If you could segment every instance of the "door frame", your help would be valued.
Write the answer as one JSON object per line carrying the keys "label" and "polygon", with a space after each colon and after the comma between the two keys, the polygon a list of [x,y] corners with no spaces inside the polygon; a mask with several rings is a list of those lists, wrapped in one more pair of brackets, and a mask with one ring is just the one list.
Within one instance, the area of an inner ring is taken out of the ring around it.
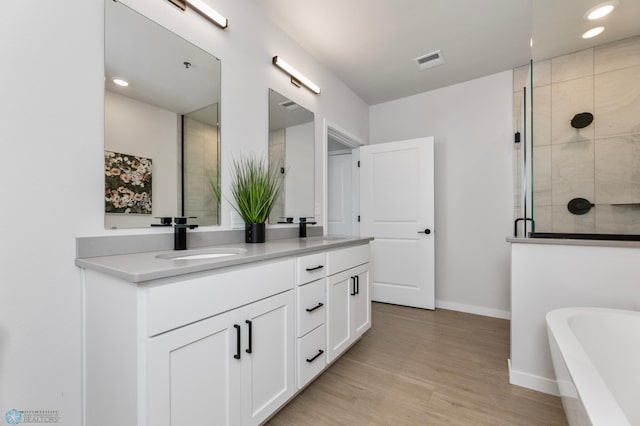
{"label": "door frame", "polygon": [[[356,164],[359,159],[359,147],[368,143],[324,118],[323,123],[322,165],[323,186],[322,191],[323,208],[322,219],[323,232],[326,236],[328,230],[328,151],[329,137],[345,145],[345,149],[351,150],[352,156],[352,164]],[[359,235],[359,224],[356,217],[359,213],[359,176],[357,172],[357,166],[352,166],[352,186],[353,190],[352,207],[352,235]]]}

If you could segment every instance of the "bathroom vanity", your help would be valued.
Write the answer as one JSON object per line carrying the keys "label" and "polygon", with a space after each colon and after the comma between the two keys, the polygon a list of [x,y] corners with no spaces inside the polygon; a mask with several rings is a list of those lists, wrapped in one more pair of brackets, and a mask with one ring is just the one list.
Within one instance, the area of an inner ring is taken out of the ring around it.
{"label": "bathroom vanity", "polygon": [[196,257],[178,259],[169,251],[80,258],[75,261],[83,272],[86,423],[93,425],[256,425],[266,420],[349,348],[371,325],[369,284],[370,238],[349,238],[314,237],[303,239],[283,239],[255,245],[236,244],[183,252]]}

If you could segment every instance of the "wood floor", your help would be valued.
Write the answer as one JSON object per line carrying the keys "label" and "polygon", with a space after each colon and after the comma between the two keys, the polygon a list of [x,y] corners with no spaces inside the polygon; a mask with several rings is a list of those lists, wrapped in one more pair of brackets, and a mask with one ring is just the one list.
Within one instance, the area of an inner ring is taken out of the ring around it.
{"label": "wood floor", "polygon": [[509,321],[445,310],[431,311],[374,303],[372,316],[373,326],[358,343],[269,421],[267,425],[350,425],[567,425],[559,398],[508,384],[507,360],[509,356]]}

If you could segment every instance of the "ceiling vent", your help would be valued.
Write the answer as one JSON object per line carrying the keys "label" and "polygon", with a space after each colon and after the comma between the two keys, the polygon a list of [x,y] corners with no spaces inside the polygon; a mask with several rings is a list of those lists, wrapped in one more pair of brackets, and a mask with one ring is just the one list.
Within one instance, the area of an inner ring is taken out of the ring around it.
{"label": "ceiling vent", "polygon": [[294,110],[300,108],[300,106],[294,102],[290,100],[285,100],[287,101],[280,102],[279,105],[289,110]]}
{"label": "ceiling vent", "polygon": [[419,70],[423,70],[444,64],[445,60],[441,50],[438,50],[433,52],[417,57],[413,59],[416,63]]}

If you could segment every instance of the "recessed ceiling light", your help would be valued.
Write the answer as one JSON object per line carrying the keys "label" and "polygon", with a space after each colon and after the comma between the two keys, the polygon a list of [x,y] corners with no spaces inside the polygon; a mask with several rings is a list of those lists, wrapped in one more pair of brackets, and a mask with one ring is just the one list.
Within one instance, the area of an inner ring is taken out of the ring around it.
{"label": "recessed ceiling light", "polygon": [[602,3],[598,4],[590,9],[585,13],[584,18],[588,20],[596,20],[601,18],[611,13],[618,4],[618,0],[612,0]]}
{"label": "recessed ceiling light", "polygon": [[113,81],[116,84],[120,86],[125,87],[129,86],[129,83],[126,81],[122,79],[118,78],[114,78]]}
{"label": "recessed ceiling light", "polygon": [[603,27],[595,27],[585,32],[582,36],[583,39],[588,39],[596,36],[600,34],[604,31],[605,28]]}

